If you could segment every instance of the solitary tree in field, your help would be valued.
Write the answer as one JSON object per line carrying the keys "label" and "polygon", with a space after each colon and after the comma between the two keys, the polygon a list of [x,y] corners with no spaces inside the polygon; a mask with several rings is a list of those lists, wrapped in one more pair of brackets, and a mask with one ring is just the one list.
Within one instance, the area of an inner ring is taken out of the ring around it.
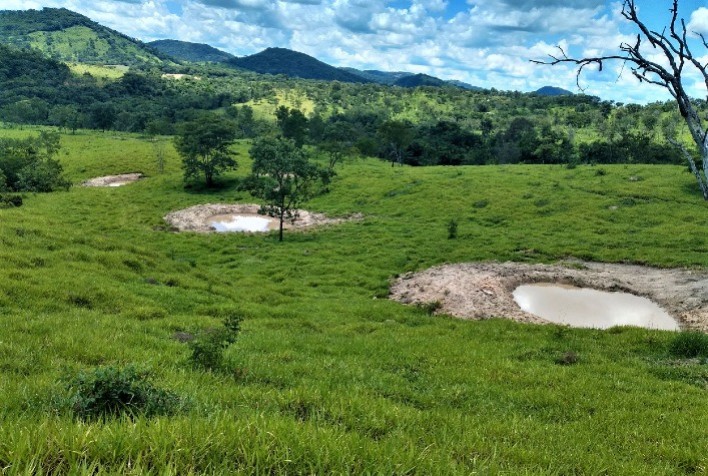
{"label": "solitary tree in field", "polygon": [[[589,65],[597,65],[601,71],[605,62],[611,60],[619,60],[629,66],[632,74],[642,83],[658,85],[668,90],[676,102],[680,113],[688,128],[701,160],[700,166],[686,147],[677,140],[669,138],[672,143],[681,150],[696,178],[704,199],[708,201],[708,136],[706,120],[699,115],[697,102],[689,97],[686,89],[691,73],[697,73],[708,90],[708,64],[705,56],[708,51],[708,42],[703,34],[687,31],[685,20],[678,18],[678,0],[672,0],[670,23],[661,31],[656,31],[649,28],[644,20],[640,19],[635,0],[623,0],[622,15],[638,29],[635,42],[619,44],[619,53],[604,56],[581,58],[570,58],[561,48],[558,56],[551,55],[551,60],[533,62],[544,64],[574,63],[578,66],[576,78],[578,82],[583,69]],[[696,54],[693,49],[694,45],[702,50]]]}
{"label": "solitary tree in field", "polygon": [[392,167],[396,164],[403,165],[404,159],[406,154],[406,150],[414,138],[414,131],[412,126],[408,121],[394,120],[388,120],[379,127],[378,133],[383,143],[385,149],[385,153],[390,157]]}
{"label": "solitary tree in field", "polygon": [[214,114],[210,114],[201,117],[195,121],[184,124],[175,139],[175,147],[182,158],[185,180],[195,179],[203,175],[207,187],[212,187],[215,182],[215,178],[226,170],[237,168],[237,164],[230,149],[236,133],[232,122]]}
{"label": "solitary tree in field", "polygon": [[252,174],[244,181],[244,187],[255,196],[261,199],[263,203],[262,207],[268,215],[279,218],[279,240],[283,241],[283,226],[286,219],[297,219],[297,207],[303,202],[311,198],[319,191],[317,182],[322,178],[321,168],[310,162],[307,153],[301,148],[297,147],[293,140],[281,137],[271,138],[265,137],[255,140],[250,150],[250,154],[253,159]]}

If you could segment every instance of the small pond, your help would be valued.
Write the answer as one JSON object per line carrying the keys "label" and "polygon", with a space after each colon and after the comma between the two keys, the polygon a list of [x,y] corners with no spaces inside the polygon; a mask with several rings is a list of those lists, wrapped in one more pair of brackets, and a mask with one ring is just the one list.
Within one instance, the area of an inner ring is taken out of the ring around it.
{"label": "small pond", "polygon": [[247,215],[217,215],[208,219],[209,224],[216,232],[267,232],[272,229],[277,225],[277,221],[270,217]]}
{"label": "small pond", "polygon": [[514,299],[521,309],[551,322],[578,327],[606,329],[615,326],[635,326],[654,329],[669,330],[679,330],[678,323],[655,303],[645,298],[625,293],[607,292],[592,289],[543,283],[518,286],[513,293]]}

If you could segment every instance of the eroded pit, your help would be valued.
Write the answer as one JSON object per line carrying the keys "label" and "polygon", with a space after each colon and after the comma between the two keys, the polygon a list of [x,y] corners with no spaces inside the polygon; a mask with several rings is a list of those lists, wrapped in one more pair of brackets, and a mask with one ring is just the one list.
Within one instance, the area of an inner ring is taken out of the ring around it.
{"label": "eroded pit", "polygon": [[661,269],[642,266],[571,261],[554,265],[511,263],[470,263],[443,265],[415,273],[408,273],[399,277],[392,283],[390,297],[402,303],[429,306],[432,302],[439,313],[466,319],[506,318],[522,322],[549,323],[550,319],[541,317],[520,307],[515,300],[513,293],[519,286],[537,283],[555,283],[613,293],[621,292],[651,300],[668,314],[680,328],[708,332],[708,273],[703,270],[681,269]]}
{"label": "eroded pit", "polygon": [[144,176],[140,173],[130,173],[128,174],[113,175],[107,176],[97,177],[84,181],[81,185],[88,187],[120,187],[140,180]]}
{"label": "eroded pit", "polygon": [[617,326],[632,326],[664,330],[679,330],[679,325],[666,311],[649,299],[627,293],[599,291],[594,289],[547,283],[537,283],[518,286],[512,293],[515,301],[522,310],[552,322],[576,327],[606,329]]}
{"label": "eroded pit", "polygon": [[[278,219],[260,213],[261,206],[255,204],[204,204],[169,213],[164,218],[176,231],[208,232],[245,232],[260,233],[278,229],[279,225]],[[348,220],[361,219],[361,215],[355,215],[343,218],[330,218],[323,214],[311,212],[304,210],[297,210],[296,219],[284,221],[284,229],[304,229],[324,225],[341,223]]]}

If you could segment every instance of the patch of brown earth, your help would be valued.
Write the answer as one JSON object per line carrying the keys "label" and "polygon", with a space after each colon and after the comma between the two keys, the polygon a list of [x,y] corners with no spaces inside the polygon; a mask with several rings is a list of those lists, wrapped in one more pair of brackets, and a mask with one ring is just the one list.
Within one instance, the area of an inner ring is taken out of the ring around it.
{"label": "patch of brown earth", "polygon": [[144,176],[140,173],[130,173],[128,174],[113,175],[93,178],[83,182],[81,186],[94,187],[116,187],[125,185],[139,180]]}
{"label": "patch of brown earth", "polygon": [[544,323],[548,322],[521,309],[514,300],[512,293],[519,285],[542,282],[564,284],[612,292],[621,291],[648,298],[655,302],[677,320],[683,329],[708,331],[708,273],[685,269],[661,269],[635,265],[628,265],[576,262],[554,265],[509,263],[474,263],[443,265],[417,273],[409,273],[396,279],[391,288],[390,298],[406,304],[424,304],[438,302],[440,306],[438,312],[466,319],[485,319],[495,317],[503,317],[523,322]]}
{"label": "patch of brown earth", "polygon": [[[260,206],[256,204],[204,204],[169,213],[163,218],[177,231],[210,232],[216,231],[210,223],[218,219],[222,219],[226,216],[236,215],[243,216],[258,216],[263,217],[268,215],[259,214]],[[340,223],[352,219],[360,219],[361,215],[356,215],[346,218],[330,218],[323,214],[310,212],[305,210],[298,210],[296,219],[284,221],[284,229],[301,229],[315,226]]]}

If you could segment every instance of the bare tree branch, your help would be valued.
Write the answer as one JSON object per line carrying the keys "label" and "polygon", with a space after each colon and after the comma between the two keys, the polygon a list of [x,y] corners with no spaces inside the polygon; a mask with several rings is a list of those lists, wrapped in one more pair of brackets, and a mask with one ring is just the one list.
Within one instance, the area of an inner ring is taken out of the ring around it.
{"label": "bare tree branch", "polygon": [[[667,90],[673,97],[688,128],[701,157],[701,168],[684,145],[673,139],[669,141],[681,150],[697,180],[704,199],[708,201],[708,178],[705,171],[708,171],[708,131],[698,113],[697,107],[688,94],[684,85],[684,74],[686,65],[692,65],[702,76],[708,91],[708,63],[702,64],[692,51],[685,21],[679,18],[679,0],[672,0],[669,24],[661,33],[649,29],[645,22],[641,20],[634,0],[623,0],[621,14],[639,30],[633,44],[621,43],[618,48],[621,53],[594,57],[572,58],[559,46],[560,56],[549,55],[551,60],[542,61],[532,60],[535,64],[553,65],[568,63],[576,65],[576,83],[579,89],[585,91],[580,85],[580,78],[585,67],[596,64],[601,72],[605,61],[619,61],[630,65],[631,74],[642,83],[657,85]],[[658,51],[662,57],[662,62],[668,63],[668,68],[657,61],[653,61],[644,53],[647,48]],[[696,33],[704,48],[708,49],[708,41],[703,34]]]}

